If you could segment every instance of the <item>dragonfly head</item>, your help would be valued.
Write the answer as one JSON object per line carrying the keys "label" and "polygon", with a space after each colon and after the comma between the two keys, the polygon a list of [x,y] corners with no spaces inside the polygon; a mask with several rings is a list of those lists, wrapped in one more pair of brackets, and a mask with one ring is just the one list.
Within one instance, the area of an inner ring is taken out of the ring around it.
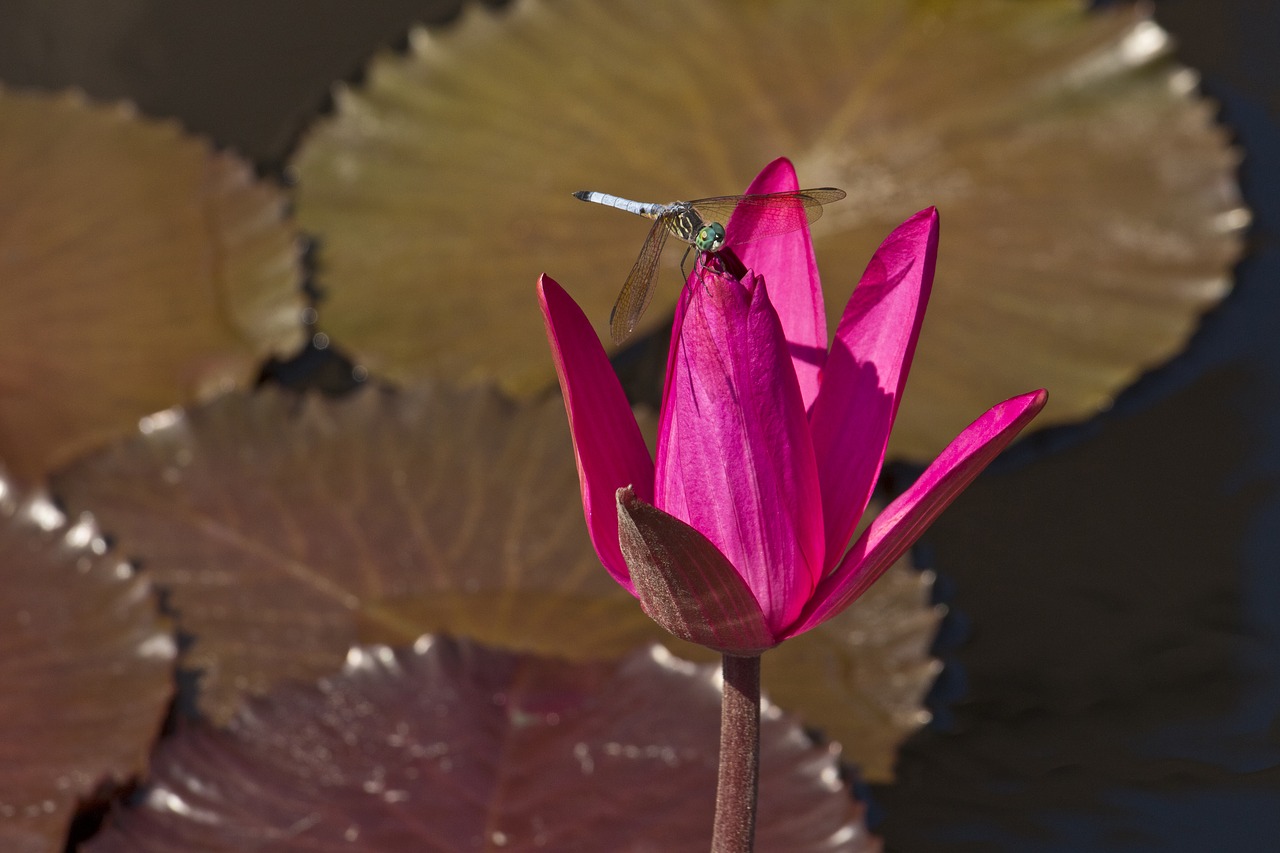
{"label": "dragonfly head", "polygon": [[703,225],[696,234],[693,242],[698,251],[711,253],[718,252],[724,245],[726,233],[724,226],[717,222],[712,222]]}

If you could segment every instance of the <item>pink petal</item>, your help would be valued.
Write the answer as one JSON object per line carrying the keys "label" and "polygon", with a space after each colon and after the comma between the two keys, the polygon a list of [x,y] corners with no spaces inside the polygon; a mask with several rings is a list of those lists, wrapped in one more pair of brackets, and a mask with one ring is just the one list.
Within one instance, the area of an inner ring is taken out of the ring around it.
{"label": "pink petal", "polygon": [[890,234],[875,253],[845,309],[822,378],[822,384],[811,413],[810,422],[821,483],[825,524],[825,569],[830,569],[839,561],[868,502],[882,466],[890,433],[922,324],[934,274],[938,235],[938,213],[932,207],[914,215]]}
{"label": "pink petal", "polygon": [[1044,406],[1048,395],[1043,389],[1005,401],[994,407],[969,426],[949,445],[912,486],[890,504],[864,532],[835,571],[821,582],[802,618],[785,632],[787,637],[802,633],[836,615],[869,588],[872,583],[910,547],[936,518],[983,469],[1004,449]]}
{"label": "pink petal", "polygon": [[[679,296],[675,311],[661,401],[659,423],[666,424],[670,416],[669,410],[675,397],[671,390],[676,373],[679,349],[681,345],[681,331],[691,298],[700,286],[699,282],[702,274],[700,264],[690,276]],[[661,447],[658,447],[658,454],[661,459]]]}
{"label": "pink petal", "polygon": [[734,567],[706,537],[682,521],[636,498],[630,489],[620,489],[617,496],[619,538],[642,608],[652,618],[678,638],[733,655],[756,655],[776,644],[755,597]]}
{"label": "pink petal", "polygon": [[582,310],[555,281],[544,275],[538,281],[539,298],[570,425],[581,488],[583,507],[590,536],[601,562],[622,586],[634,591],[619,545],[615,496],[618,489],[630,485],[643,500],[653,500],[654,465],[623,390],[598,338]]}
{"label": "pink petal", "polygon": [[745,283],[706,269],[701,282],[693,283],[670,373],[659,437],[655,504],[705,534],[731,562],[753,592],[772,631],[795,620],[817,582],[821,568],[822,529],[820,495],[806,416],[780,325],[761,280],[750,276]]}
{"label": "pink petal", "polygon": [[[726,244],[733,249],[746,267],[769,283],[770,299],[780,319],[789,348],[806,410],[811,406],[818,392],[820,374],[827,356],[827,328],[822,290],[807,222],[800,230],[742,243],[741,239],[752,232],[752,220],[760,214],[744,206],[736,211],[727,226]],[[800,187],[793,167],[787,158],[779,158],[766,166],[747,189],[748,194],[794,191]]]}

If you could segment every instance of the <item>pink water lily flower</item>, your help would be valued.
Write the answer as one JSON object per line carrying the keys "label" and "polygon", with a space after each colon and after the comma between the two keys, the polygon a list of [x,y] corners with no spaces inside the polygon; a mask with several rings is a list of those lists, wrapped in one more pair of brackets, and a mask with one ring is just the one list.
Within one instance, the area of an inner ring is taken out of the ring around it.
{"label": "pink water lily flower", "polygon": [[[933,520],[1044,406],[1043,389],[997,404],[960,433],[913,485],[892,502],[850,546],[850,540],[876,485],[934,278],[939,215],[931,208],[914,215],[889,235],[874,255],[844,311],[829,349],[821,287],[808,231],[735,244],[735,236],[751,233],[750,212],[738,211],[728,226],[727,246],[739,260],[694,271],[676,310],[654,462],[619,383],[589,320],[561,287],[544,275],[537,286],[570,424],[587,524],[597,555],[615,580],[639,599],[644,610],[675,635],[732,655],[752,655],[817,626],[853,602],[916,540]],[[765,168],[747,192],[780,192],[799,188],[791,163],[779,159]]]}

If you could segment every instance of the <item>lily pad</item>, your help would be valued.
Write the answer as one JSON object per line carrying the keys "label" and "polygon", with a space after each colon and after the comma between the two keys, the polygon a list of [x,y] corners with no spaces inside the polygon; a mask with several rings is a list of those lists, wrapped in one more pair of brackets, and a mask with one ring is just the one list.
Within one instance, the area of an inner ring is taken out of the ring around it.
{"label": "lily pad", "polygon": [[[384,53],[373,60],[362,89],[338,87],[336,114],[313,129],[295,157],[299,222],[320,237],[321,323],[373,371],[402,382],[425,374],[470,379],[494,377],[517,394],[551,384],[551,364],[532,302],[532,282],[544,270],[566,284],[605,337],[610,308],[645,236],[646,221],[575,200],[569,192],[591,188],[653,202],[741,192],[759,168],[780,154],[794,159],[803,185],[844,187],[850,197],[830,207],[813,231],[833,320],[881,238],[914,211],[936,203],[944,220],[935,295],[893,441],[896,454],[929,457],[991,403],[1040,386],[1053,389],[1039,426],[1090,416],[1135,377],[1180,350],[1202,313],[1225,295],[1247,217],[1233,179],[1238,156],[1196,90],[1196,74],[1171,60],[1169,40],[1143,7],[1119,5],[1090,13],[1080,0],[880,0],[835,4],[821,0],[758,2],[658,0],[519,0],[497,15],[473,6],[451,29],[413,31],[407,55]],[[675,302],[679,251],[672,250],[646,328],[655,329]]]}
{"label": "lily pad", "polygon": [[52,467],[106,438],[136,429],[140,419],[178,403],[202,399],[255,379],[266,356],[291,354],[302,342],[300,275],[295,230],[285,217],[286,200],[279,187],[258,181],[247,163],[183,132],[173,123],[139,118],[128,107],[92,105],[80,96],[12,92],[0,88],[0,294],[5,308],[0,314],[0,454],[16,479],[30,484]]}
{"label": "lily pad", "polygon": [[0,703],[4,758],[0,763],[0,850],[24,852],[63,850],[75,809],[140,775],[169,705],[176,647],[168,628],[158,617],[149,584],[108,551],[103,540],[89,519],[70,524],[46,498],[16,499],[7,484],[0,484],[0,581],[6,591],[0,603],[0,680],[6,685]]}
{"label": "lily pad", "polygon": [[[557,850],[705,851],[709,846],[716,784],[720,697],[716,668],[685,665],[656,647],[615,663],[590,665],[491,651],[468,643],[424,637],[410,651],[368,646],[351,650],[344,672],[312,686],[283,686],[249,705],[224,732],[194,726],[160,747],[145,805],[120,815],[87,849],[94,852],[155,853],[260,849],[287,851]],[[862,809],[839,782],[834,752],[813,747],[798,726],[768,705],[762,721],[760,800],[756,850],[874,852],[882,848],[862,824]]]}
{"label": "lily pad", "polygon": [[[227,721],[247,693],[262,694],[284,678],[313,679],[331,671],[354,643],[406,645],[426,631],[468,636],[504,648],[581,660],[608,658],[664,638],[681,655],[707,654],[668,637],[602,569],[587,538],[563,404],[558,397],[518,405],[485,388],[458,390],[435,383],[399,394],[367,389],[339,401],[270,391],[230,395],[192,410],[169,425],[86,457],[53,477],[54,490],[74,512],[91,511],[165,591],[182,630],[194,638],[183,664],[202,673],[200,704],[215,720]],[[874,778],[887,778],[898,742],[924,721],[919,703],[934,674],[927,650],[939,613],[927,604],[928,578],[900,567],[873,593],[823,629],[798,638],[764,662],[764,688],[833,738]]]}

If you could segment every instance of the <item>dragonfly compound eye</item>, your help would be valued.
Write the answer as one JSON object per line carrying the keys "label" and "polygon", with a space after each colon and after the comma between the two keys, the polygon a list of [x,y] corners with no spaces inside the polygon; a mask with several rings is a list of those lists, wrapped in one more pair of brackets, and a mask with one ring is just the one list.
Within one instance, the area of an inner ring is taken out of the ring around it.
{"label": "dragonfly compound eye", "polygon": [[719,222],[712,222],[701,227],[696,235],[694,243],[697,249],[702,252],[717,252],[723,247],[725,239],[725,229]]}

